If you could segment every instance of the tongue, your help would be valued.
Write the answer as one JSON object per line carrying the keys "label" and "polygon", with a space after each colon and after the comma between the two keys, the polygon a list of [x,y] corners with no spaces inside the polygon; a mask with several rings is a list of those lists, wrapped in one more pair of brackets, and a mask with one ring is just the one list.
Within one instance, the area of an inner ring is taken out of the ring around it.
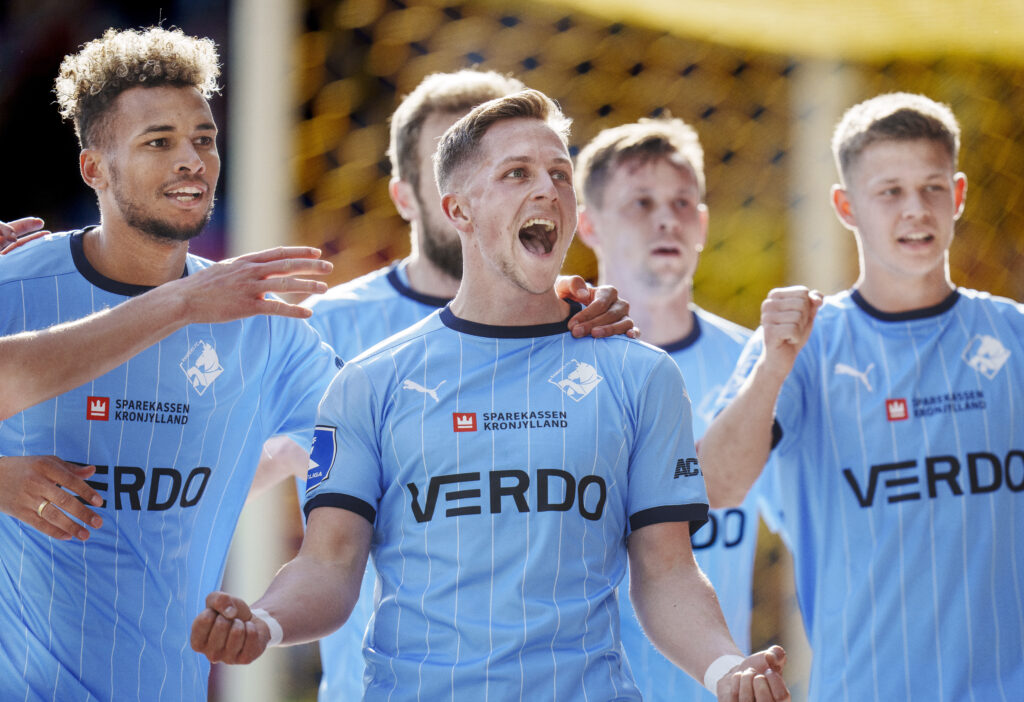
{"label": "tongue", "polygon": [[549,231],[542,225],[537,224],[521,229],[519,235],[520,240],[526,249],[532,253],[539,255],[549,253],[553,247],[554,230]]}

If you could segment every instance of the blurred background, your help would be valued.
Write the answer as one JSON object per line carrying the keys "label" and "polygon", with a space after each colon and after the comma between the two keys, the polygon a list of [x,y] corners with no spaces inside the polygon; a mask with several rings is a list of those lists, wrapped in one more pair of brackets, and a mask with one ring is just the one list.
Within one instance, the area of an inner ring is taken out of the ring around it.
{"label": "blurred background", "polygon": [[[336,266],[331,284],[361,275],[408,253],[408,232],[388,198],[387,119],[399,100],[428,73],[474,66],[508,72],[554,97],[574,120],[573,151],[605,127],[668,112],[694,125],[706,150],[710,238],[695,280],[695,299],[703,307],[747,326],[756,326],[760,301],[771,287],[802,282],[831,293],[853,283],[857,260],[851,236],[835,222],[827,199],[835,175],[828,144],[832,128],[845,108],[876,93],[898,90],[920,92],[952,106],[963,129],[960,167],[969,177],[968,199],[951,255],[954,282],[1020,300],[1024,295],[1024,0],[861,0],[856,3],[815,0],[404,0],[4,0],[0,8],[0,153],[7,164],[0,194],[0,219],[40,215],[54,231],[97,223],[95,200],[77,174],[74,131],[58,117],[51,89],[61,58],[108,27],[175,26],[218,42],[224,67],[222,95],[213,101],[225,163],[214,220],[193,251],[213,259],[281,243],[319,245]],[[301,537],[295,492],[288,486],[247,506],[227,575],[242,594],[258,595],[278,565],[293,554]],[[756,581],[753,646],[781,640],[790,649],[790,679],[800,700],[809,656],[802,638],[785,549],[763,528]],[[314,646],[284,650],[242,676],[216,668],[212,700],[312,700],[319,667]],[[592,278],[597,270],[588,250],[574,243],[565,270]]]}

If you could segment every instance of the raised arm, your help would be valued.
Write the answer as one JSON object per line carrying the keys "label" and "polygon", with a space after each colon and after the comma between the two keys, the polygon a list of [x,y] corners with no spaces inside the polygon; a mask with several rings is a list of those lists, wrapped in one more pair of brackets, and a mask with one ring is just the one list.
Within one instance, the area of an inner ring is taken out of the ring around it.
{"label": "raised arm", "polygon": [[[223,592],[213,592],[207,598],[206,607],[194,620],[191,633],[191,647],[214,662],[247,664],[259,657],[269,645],[292,645],[316,640],[334,631],[346,621],[357,600],[370,546],[372,526],[365,518],[345,509],[321,506],[311,512],[302,546],[297,556],[279,571],[264,594],[251,607],[240,599]],[[276,633],[281,640],[271,640]]]}
{"label": "raised arm", "polygon": [[221,322],[262,314],[305,318],[311,314],[310,310],[278,300],[265,299],[267,293],[301,292],[306,293],[324,292],[326,283],[301,277],[329,273],[333,265],[319,259],[320,251],[309,247],[279,247],[218,263],[189,276],[163,285],[108,310],[43,330],[26,332],[0,338],[0,420],[4,420],[28,407],[67,391],[111,370],[188,323]]}
{"label": "raised arm", "polygon": [[761,330],[763,334],[763,351],[734,398],[714,419],[698,443],[698,456],[704,476],[710,503],[715,508],[740,505],[766,463],[772,447],[775,404],[784,381],[793,367],[797,356],[809,337],[815,315],[822,301],[818,293],[801,286],[771,290],[761,309]]}
{"label": "raised arm", "polygon": [[628,544],[630,571],[630,596],[643,629],[652,642],[666,657],[699,681],[712,685],[719,700],[754,702],[780,702],[790,698],[781,674],[785,661],[785,652],[778,646],[745,657],[731,638],[714,590],[693,558],[688,522],[666,522],[643,527],[630,534]]}

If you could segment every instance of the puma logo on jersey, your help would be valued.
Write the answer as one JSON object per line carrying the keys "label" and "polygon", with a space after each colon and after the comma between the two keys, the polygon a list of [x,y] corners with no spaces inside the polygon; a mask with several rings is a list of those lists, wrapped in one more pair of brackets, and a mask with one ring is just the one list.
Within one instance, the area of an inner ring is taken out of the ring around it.
{"label": "puma logo on jersey", "polygon": [[577,402],[590,393],[603,379],[592,365],[573,359],[551,376],[548,381],[557,387],[571,399]]}
{"label": "puma logo on jersey", "polygon": [[1010,352],[997,338],[987,335],[976,335],[965,349],[962,355],[963,360],[971,367],[989,379],[993,379],[1009,358]]}
{"label": "puma logo on jersey", "polygon": [[835,375],[845,375],[853,377],[861,381],[869,392],[873,392],[873,388],[868,375],[874,367],[873,363],[869,364],[863,372],[849,365],[842,363],[836,363],[834,369]]}
{"label": "puma logo on jersey", "polygon": [[179,365],[198,394],[202,395],[210,386],[219,375],[223,373],[224,369],[213,346],[202,340],[198,340],[190,349]]}
{"label": "puma logo on jersey", "polygon": [[411,380],[407,379],[403,381],[402,387],[407,390],[411,390],[430,396],[436,403],[440,400],[437,395],[437,390],[447,381],[443,380],[433,388],[427,388]]}

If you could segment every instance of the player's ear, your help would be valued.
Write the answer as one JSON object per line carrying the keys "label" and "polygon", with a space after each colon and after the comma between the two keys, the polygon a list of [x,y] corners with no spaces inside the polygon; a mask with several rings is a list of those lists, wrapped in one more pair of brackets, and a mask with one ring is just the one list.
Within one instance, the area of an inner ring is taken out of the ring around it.
{"label": "player's ear", "polygon": [[586,207],[581,207],[578,213],[577,236],[585,245],[596,253],[599,251],[599,242],[592,218]]}
{"label": "player's ear", "polygon": [[441,198],[441,204],[442,210],[449,221],[455,229],[462,233],[469,233],[473,232],[472,216],[467,202],[461,196],[456,193],[444,193]]}
{"label": "player's ear", "polygon": [[842,224],[847,228],[852,230],[856,228],[856,220],[851,203],[846,190],[842,188],[839,184],[833,184],[831,191],[831,200],[835,213]]}
{"label": "player's ear", "polygon": [[402,179],[396,177],[392,177],[389,183],[388,189],[390,197],[401,217],[407,222],[414,221],[418,215],[418,202],[412,185],[408,182]]}
{"label": "player's ear", "polygon": [[103,154],[99,149],[87,148],[80,151],[80,172],[84,182],[91,188],[98,191],[106,189],[109,184],[109,178],[107,172],[107,164]]}
{"label": "player's ear", "polygon": [[954,219],[959,219],[964,209],[967,187],[967,177],[963,172],[957,172],[954,177],[954,199],[955,208]]}

